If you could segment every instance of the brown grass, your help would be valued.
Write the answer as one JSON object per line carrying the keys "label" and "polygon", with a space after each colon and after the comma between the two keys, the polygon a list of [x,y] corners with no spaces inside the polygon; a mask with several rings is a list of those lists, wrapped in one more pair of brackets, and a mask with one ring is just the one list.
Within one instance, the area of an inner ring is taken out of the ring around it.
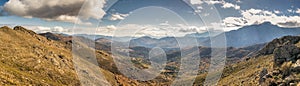
{"label": "brown grass", "polygon": [[282,72],[283,77],[288,77],[286,76],[290,75],[291,71],[292,63],[290,60],[290,62],[286,62],[281,65],[280,69],[283,73]]}
{"label": "brown grass", "polygon": [[251,59],[247,61],[238,63],[226,68],[223,73],[223,78],[220,80],[218,85],[230,85],[228,86],[235,85],[247,85],[245,86],[252,85],[258,85],[258,82],[259,76],[258,76],[260,72],[263,68],[266,68],[268,71],[272,69],[272,61],[273,56],[269,56],[271,55],[267,56],[264,56],[256,58]]}

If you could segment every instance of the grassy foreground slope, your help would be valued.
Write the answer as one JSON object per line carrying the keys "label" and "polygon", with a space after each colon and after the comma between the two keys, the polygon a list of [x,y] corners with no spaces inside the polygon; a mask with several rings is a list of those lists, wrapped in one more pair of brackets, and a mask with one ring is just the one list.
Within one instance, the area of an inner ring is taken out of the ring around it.
{"label": "grassy foreground slope", "polygon": [[[0,32],[0,85],[42,85],[59,86],[66,85],[77,86],[82,85],[79,80],[79,78],[77,75],[73,61],[71,48],[72,44],[71,40],[69,40],[73,38],[68,38],[64,39],[69,41],[68,42],[64,42],[47,38],[32,31],[19,26],[12,28],[6,27],[0,27]],[[145,86],[150,85],[155,86],[161,83],[147,82],[143,82],[127,78],[123,75],[119,73],[116,67],[113,62],[113,60],[109,54],[104,51],[96,50],[96,54],[99,65],[96,71],[98,70],[102,72],[104,79],[95,77],[97,79],[97,83],[108,83],[113,86]],[[95,76],[87,70],[83,69],[79,69],[81,74],[85,74],[83,78],[91,76]],[[98,65],[84,65],[86,61],[81,59],[83,63],[82,67],[91,68],[93,69],[98,66]],[[82,84],[86,84],[85,82]]]}
{"label": "grassy foreground slope", "polygon": [[1,66],[0,75],[0,84],[21,85],[31,84],[44,85],[59,85],[66,84],[75,85],[79,85],[79,82],[76,77],[71,60],[71,56],[70,55],[69,50],[65,49],[63,45],[54,41],[48,40],[41,36],[36,35],[33,31],[27,30],[21,27],[16,27],[13,29],[6,27],[2,27],[0,30],[0,68]]}
{"label": "grassy foreground slope", "polygon": [[[72,60],[71,51],[66,44],[45,38],[45,37],[38,35],[34,32],[18,26],[13,29],[6,27],[1,27],[0,30],[0,85],[52,85],[56,86],[67,85],[71,85],[75,86],[80,85],[80,83],[76,74]],[[115,79],[114,74],[106,70],[100,68],[99,72],[102,71],[109,82],[113,85],[117,84]]]}

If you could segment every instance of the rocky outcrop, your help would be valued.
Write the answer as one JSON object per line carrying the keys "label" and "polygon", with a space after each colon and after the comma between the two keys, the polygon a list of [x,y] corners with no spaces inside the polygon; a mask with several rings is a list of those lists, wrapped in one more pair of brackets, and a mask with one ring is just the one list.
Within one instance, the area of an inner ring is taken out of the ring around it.
{"label": "rocky outcrop", "polygon": [[34,31],[23,28],[25,27],[20,26],[16,26],[15,28],[14,26],[14,30],[23,32],[27,33],[31,35],[35,35],[36,33]]}
{"label": "rocky outcrop", "polygon": [[269,43],[268,44],[266,47],[261,50],[259,54],[264,55],[266,55],[273,54],[274,58],[274,67],[281,67],[281,65],[285,62],[290,62],[295,63],[299,58],[300,60],[300,48],[294,45],[300,42],[300,37],[298,36],[286,36],[279,39],[276,39]]}
{"label": "rocky outcrop", "polygon": [[293,61],[291,62],[295,63],[300,57],[300,48],[299,48],[294,45],[288,44],[289,45],[284,45],[277,48],[275,48],[274,53],[274,65],[275,67],[279,67],[285,62]]}
{"label": "rocky outcrop", "polygon": [[273,54],[275,49],[281,46],[286,45],[290,45],[298,43],[300,40],[300,36],[287,36],[277,39],[275,39],[271,42],[267,44],[264,48],[260,50],[256,56],[256,57],[264,55],[268,55]]}
{"label": "rocky outcrop", "polygon": [[[260,85],[266,85],[292,86],[296,86],[300,81],[299,72],[300,74],[300,48],[296,46],[300,41],[300,37],[298,36],[286,36],[279,39],[276,39],[269,43],[260,51],[259,52],[257,56],[269,55],[273,55],[274,62],[273,63],[273,70],[269,70],[271,71],[266,74],[265,73],[266,71],[267,70],[262,70],[260,75],[258,76],[260,77],[259,79]],[[262,75],[264,76],[261,75],[264,74],[266,75]]]}

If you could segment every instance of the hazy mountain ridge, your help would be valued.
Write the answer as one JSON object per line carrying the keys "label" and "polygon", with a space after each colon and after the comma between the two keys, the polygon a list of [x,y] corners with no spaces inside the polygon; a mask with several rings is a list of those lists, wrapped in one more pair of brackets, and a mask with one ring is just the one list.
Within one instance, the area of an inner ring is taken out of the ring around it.
{"label": "hazy mountain ridge", "polygon": [[[117,42],[130,42],[130,46],[134,47],[135,46],[141,46],[150,48],[153,47],[173,48],[186,47],[190,47],[196,44],[190,44],[195,42],[189,42],[192,41],[198,41],[195,43],[199,43],[196,45],[200,46],[204,46],[209,47],[211,42],[210,37],[222,36],[225,35],[226,37],[227,46],[230,47],[245,47],[253,45],[261,44],[269,42],[276,38],[278,38],[289,35],[293,36],[300,35],[300,28],[285,28],[274,25],[269,22],[266,22],[261,24],[255,25],[246,26],[242,27],[239,29],[226,32],[220,34],[220,32],[216,31],[205,32],[201,33],[194,33],[188,34],[182,37],[171,37],[153,38],[148,36],[138,37],[134,37],[130,40],[129,39],[131,38],[127,37],[115,37],[113,38],[118,39],[118,40],[112,40],[113,37],[110,36],[93,35],[89,35],[88,38],[91,38],[96,37],[97,39],[102,38],[111,40]],[[123,41],[117,41],[121,39]],[[124,41],[125,40],[129,40],[130,41]],[[179,45],[179,41],[180,43],[181,41],[180,46]],[[83,37],[87,37],[86,35]]]}
{"label": "hazy mountain ridge", "polygon": [[278,38],[289,35],[296,36],[296,35],[300,35],[300,28],[285,28],[279,27],[276,25],[272,25],[272,24],[268,22],[257,25],[247,26],[241,28],[237,30],[231,31],[225,33],[227,42],[227,46],[238,47],[244,47],[253,45],[257,44],[266,43],[271,41],[276,38]]}

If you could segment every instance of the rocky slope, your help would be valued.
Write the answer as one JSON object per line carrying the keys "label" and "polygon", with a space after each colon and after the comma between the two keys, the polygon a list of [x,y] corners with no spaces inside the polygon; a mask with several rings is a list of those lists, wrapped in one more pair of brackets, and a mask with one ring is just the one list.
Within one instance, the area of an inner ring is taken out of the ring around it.
{"label": "rocky slope", "polygon": [[40,85],[80,85],[79,81],[76,76],[72,62],[71,53],[70,55],[70,50],[66,49],[64,44],[59,43],[55,41],[49,40],[44,37],[38,35],[34,32],[18,26],[13,29],[6,27],[0,27],[0,68],[1,66],[0,75],[0,84],[5,85],[27,85],[31,84]]}
{"label": "rocky slope", "polygon": [[[70,85],[74,86],[83,85],[80,82],[76,72],[73,60],[71,49],[71,44],[70,37],[66,37],[48,33],[43,35],[49,36],[58,40],[67,40],[65,41],[58,41],[47,38],[43,36],[39,35],[32,31],[19,26],[12,28],[6,27],[1,27],[0,30],[0,69],[0,85],[46,85],[55,86]],[[117,76],[109,70],[107,65],[103,66],[103,68],[97,68],[96,71],[102,71],[104,76],[96,76],[94,77],[98,83],[109,83],[110,85],[117,86],[121,83],[119,79],[128,79],[121,75]],[[87,69],[78,69],[80,74],[84,74],[84,78],[88,76],[94,76]],[[101,59],[107,59],[107,53],[99,51],[97,51],[97,56]],[[88,67],[91,65],[78,64],[87,68],[94,69],[94,68]],[[128,84],[131,82],[121,82],[124,84]],[[81,59],[83,63],[87,61]]]}
{"label": "rocky slope", "polygon": [[264,48],[257,52],[255,56],[254,57],[238,63],[237,64],[233,64],[226,67],[222,78],[220,81],[220,85],[258,85],[267,86],[269,85],[274,86],[278,85],[283,86],[295,86],[300,85],[300,74],[299,70],[300,66],[299,64],[300,60],[300,46],[299,48],[300,40],[300,36],[287,36],[277,39],[275,39],[271,42],[267,44]]}

